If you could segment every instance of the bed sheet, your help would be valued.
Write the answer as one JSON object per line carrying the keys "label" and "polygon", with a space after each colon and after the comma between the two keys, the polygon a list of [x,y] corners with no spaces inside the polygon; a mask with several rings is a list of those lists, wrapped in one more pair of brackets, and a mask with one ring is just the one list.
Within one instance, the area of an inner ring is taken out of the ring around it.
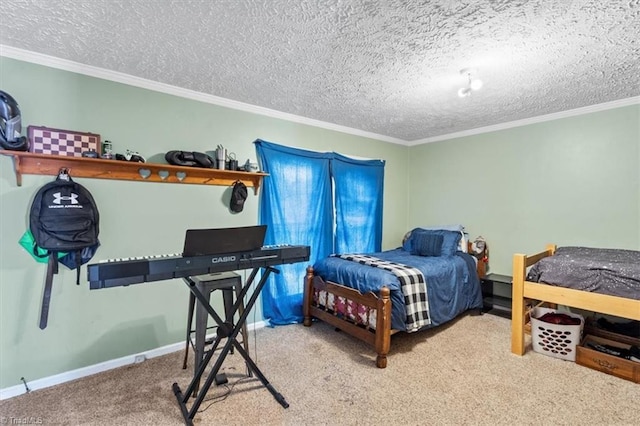
{"label": "bed sheet", "polygon": [[611,249],[584,247],[568,247],[559,247],[553,255],[542,259],[531,267],[527,276],[527,281],[538,282],[590,292],[594,292],[633,299],[640,300],[640,251],[617,249]]}
{"label": "bed sheet", "polygon": [[[422,328],[430,328],[447,322],[469,309],[478,309],[482,307],[482,295],[474,258],[466,253],[458,252],[453,256],[444,256],[432,257],[412,255],[400,247],[399,249],[367,254],[385,260],[403,264],[420,269],[426,279],[431,325]],[[392,329],[405,330],[406,311],[403,294],[397,277],[392,272],[335,257],[327,257],[314,263],[314,272],[325,280],[348,286],[364,293],[371,291],[378,295],[381,286],[386,286],[391,290],[392,310]]]}

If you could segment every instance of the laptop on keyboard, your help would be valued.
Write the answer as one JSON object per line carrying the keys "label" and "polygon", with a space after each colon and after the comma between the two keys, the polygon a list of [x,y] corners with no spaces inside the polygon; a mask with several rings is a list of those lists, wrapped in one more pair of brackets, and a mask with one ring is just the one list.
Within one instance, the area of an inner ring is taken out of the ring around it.
{"label": "laptop on keyboard", "polygon": [[190,229],[186,231],[183,253],[183,257],[192,256],[215,255],[256,250],[263,247],[266,230],[266,225],[258,225],[260,226],[208,229]]}

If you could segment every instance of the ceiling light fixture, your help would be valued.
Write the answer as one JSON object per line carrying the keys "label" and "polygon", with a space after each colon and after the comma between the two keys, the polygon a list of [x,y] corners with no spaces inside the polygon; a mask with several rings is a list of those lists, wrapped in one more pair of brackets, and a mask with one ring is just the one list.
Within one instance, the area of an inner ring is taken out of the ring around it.
{"label": "ceiling light fixture", "polygon": [[467,97],[471,95],[473,91],[479,90],[483,86],[483,82],[479,79],[472,76],[477,74],[477,69],[473,68],[465,68],[459,71],[462,76],[467,76],[468,80],[468,85],[459,89],[458,94],[459,97]]}

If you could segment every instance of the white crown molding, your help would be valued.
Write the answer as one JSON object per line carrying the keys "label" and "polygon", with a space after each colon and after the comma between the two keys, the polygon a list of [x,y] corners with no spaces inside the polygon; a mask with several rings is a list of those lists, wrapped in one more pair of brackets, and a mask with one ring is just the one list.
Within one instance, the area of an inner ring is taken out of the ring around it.
{"label": "white crown molding", "polygon": [[[130,355],[62,373],[28,382],[29,392],[46,388],[92,375],[135,363],[137,358],[141,356],[146,360],[152,358],[165,355],[183,350],[185,346],[185,342],[180,342],[168,345],[140,353]],[[4,400],[27,393],[24,383],[10,387],[0,389],[0,400]],[[264,321],[252,323],[247,325],[248,332],[267,326]],[[208,338],[215,337],[213,334],[206,337]]]}
{"label": "white crown molding", "polygon": [[408,146],[412,146],[475,135],[513,128],[538,123],[576,116],[596,112],[633,105],[640,104],[640,96],[639,96],[588,106],[530,118],[503,123],[459,132],[412,141],[407,143]]}
{"label": "white crown molding", "polygon": [[236,101],[142,78],[119,72],[109,70],[55,57],[0,44],[0,56],[32,63],[111,81],[207,103],[233,109],[320,128],[401,145],[407,145],[407,141],[387,136],[300,116]]}
{"label": "white crown molding", "polygon": [[640,96],[534,117],[427,138],[409,141],[325,122],[215,96],[158,82],[71,61],[55,57],[0,44],[0,55],[10,58],[116,82],[207,103],[238,110],[320,128],[406,146],[413,146],[502,130],[596,112],[632,105],[640,104]]}

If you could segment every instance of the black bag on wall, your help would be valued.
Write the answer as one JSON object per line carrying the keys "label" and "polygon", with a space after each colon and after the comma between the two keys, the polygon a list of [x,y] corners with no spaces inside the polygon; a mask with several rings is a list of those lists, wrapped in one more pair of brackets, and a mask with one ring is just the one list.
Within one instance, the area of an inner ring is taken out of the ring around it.
{"label": "black bag on wall", "polygon": [[[55,180],[44,185],[37,192],[31,205],[29,219],[31,232],[35,241],[34,254],[39,257],[48,257],[48,263],[40,322],[40,329],[46,329],[53,276],[58,273],[58,261],[71,269],[77,269],[77,279],[75,283],[79,284],[80,270],[81,265],[89,261],[95,253],[99,245],[99,212],[92,194],[83,186],[73,181],[64,169]],[[37,248],[46,250],[46,254],[42,254]],[[58,255],[63,252],[67,254],[58,259]]]}

